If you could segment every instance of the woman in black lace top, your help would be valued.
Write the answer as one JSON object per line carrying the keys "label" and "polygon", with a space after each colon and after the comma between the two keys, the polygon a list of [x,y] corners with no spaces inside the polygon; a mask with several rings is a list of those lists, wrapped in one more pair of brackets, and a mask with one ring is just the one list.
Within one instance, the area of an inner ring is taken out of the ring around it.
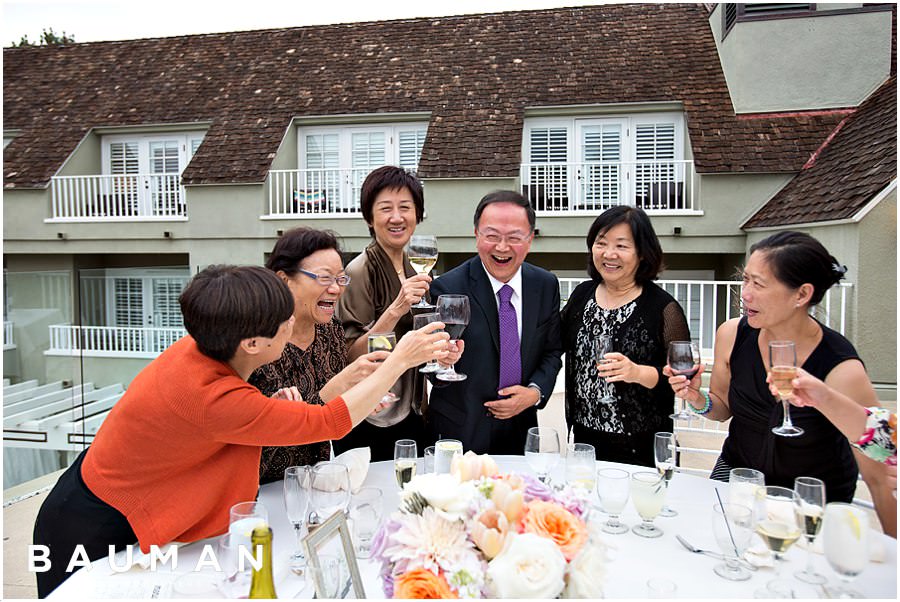
{"label": "woman in black lace top", "polygon": [[[670,341],[691,339],[682,307],[674,298],[653,282],[662,268],[662,249],[649,219],[641,209],[615,206],[599,216],[588,231],[586,241],[590,256],[588,270],[591,280],[583,283],[574,290],[562,312],[563,336],[566,359],[566,415],[576,441],[594,444],[598,459],[650,466],[654,465],[654,433],[672,430],[673,393],[661,371],[667,362],[667,351]],[[608,363],[598,369],[593,352],[593,342],[599,334],[612,334],[614,351],[605,356]],[[616,401],[607,404],[599,402],[604,393],[611,393]]]}

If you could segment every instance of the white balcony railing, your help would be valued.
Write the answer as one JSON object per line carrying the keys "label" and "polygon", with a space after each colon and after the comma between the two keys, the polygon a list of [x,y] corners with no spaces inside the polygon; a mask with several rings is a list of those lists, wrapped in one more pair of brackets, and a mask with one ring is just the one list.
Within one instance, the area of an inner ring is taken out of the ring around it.
{"label": "white balcony railing", "polygon": [[[669,280],[657,280],[656,283],[666,290],[679,301],[686,315],[692,338],[700,343],[701,356],[706,363],[712,362],[715,332],[720,323],[741,315],[741,303],[740,299],[741,281]],[[851,283],[842,283],[827,292],[822,302],[811,313],[821,322],[843,334],[846,330],[850,287]],[[560,292],[563,305],[577,285],[585,279],[560,278]]]}
{"label": "white balcony railing", "polygon": [[100,357],[154,358],[187,332],[182,328],[144,328],[93,326],[80,326],[59,324],[49,326],[50,343],[46,355],[80,355]]}
{"label": "white balcony railing", "polygon": [[4,321],[3,348],[5,350],[9,349],[13,349],[16,347],[14,339],[14,335],[13,324],[11,321]]}
{"label": "white balcony railing", "polygon": [[184,189],[180,184],[180,174],[135,174],[122,175],[55,176],[51,180],[52,206],[52,219],[74,221],[103,221],[182,220],[187,217]]}
{"label": "white balcony railing", "polygon": [[520,174],[523,194],[530,199],[536,211],[549,214],[594,213],[619,205],[635,206],[648,211],[671,212],[700,211],[694,192],[694,166],[692,161],[658,160],[654,161],[634,161],[566,163],[562,162],[542,163],[525,163],[521,165]]}
{"label": "white balcony railing", "polygon": [[360,190],[362,184],[371,168],[359,169],[315,169],[293,170],[270,170],[268,181],[268,216],[274,217],[319,215],[332,217],[346,215],[358,215]]}

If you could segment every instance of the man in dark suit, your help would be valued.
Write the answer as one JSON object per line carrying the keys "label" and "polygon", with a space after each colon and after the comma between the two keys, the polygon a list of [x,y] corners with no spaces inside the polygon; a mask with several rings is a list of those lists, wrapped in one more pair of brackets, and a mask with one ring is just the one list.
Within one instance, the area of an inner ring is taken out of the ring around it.
{"label": "man in dark suit", "polygon": [[433,300],[442,294],[464,294],[469,297],[471,312],[470,321],[462,337],[465,347],[455,370],[469,376],[465,381],[448,383],[435,380],[429,402],[429,425],[434,438],[458,438],[466,451],[497,454],[523,454],[528,427],[537,426],[537,410],[545,406],[552,392],[562,361],[559,282],[552,273],[524,262],[534,236],[535,214],[529,202],[521,195],[512,191],[496,191],[485,196],[476,208],[474,219],[478,256],[449,271],[433,282],[430,289]]}

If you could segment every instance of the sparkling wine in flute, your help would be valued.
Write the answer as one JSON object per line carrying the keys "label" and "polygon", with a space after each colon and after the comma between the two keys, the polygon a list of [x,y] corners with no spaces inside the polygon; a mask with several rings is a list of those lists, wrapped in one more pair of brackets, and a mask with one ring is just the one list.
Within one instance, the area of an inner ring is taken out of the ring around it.
{"label": "sparkling wine in flute", "polygon": [[781,425],[772,428],[772,432],[780,436],[791,437],[799,436],[804,433],[804,429],[793,425],[790,415],[790,404],[788,400],[791,395],[792,388],[790,382],[796,373],[797,360],[796,347],[793,341],[786,340],[769,342],[769,364],[772,375],[773,384],[777,387],[783,408],[783,420]]}
{"label": "sparkling wine in flute", "polygon": [[815,506],[810,506],[797,510],[797,519],[803,530],[804,535],[812,542],[818,534],[822,525],[822,521],[823,509]]}
{"label": "sparkling wine in flute", "polygon": [[395,476],[400,487],[412,480],[416,473],[417,463],[415,459],[404,459],[395,461]]}
{"label": "sparkling wine in flute", "polygon": [[761,537],[772,552],[776,554],[783,554],[798,540],[801,535],[800,529],[795,526],[776,520],[767,519],[759,521],[756,531]]}
{"label": "sparkling wine in flute", "polygon": [[791,397],[792,391],[792,386],[791,381],[797,376],[797,368],[794,366],[773,366],[771,370],[773,386],[777,389],[781,399],[785,399]]}
{"label": "sparkling wine in flute", "polygon": [[429,257],[410,257],[409,260],[412,266],[418,274],[426,274],[430,272],[436,263],[438,258],[437,255]]}
{"label": "sparkling wine in flute", "polygon": [[674,472],[674,464],[662,462],[657,464],[657,470],[667,483],[671,480]]}

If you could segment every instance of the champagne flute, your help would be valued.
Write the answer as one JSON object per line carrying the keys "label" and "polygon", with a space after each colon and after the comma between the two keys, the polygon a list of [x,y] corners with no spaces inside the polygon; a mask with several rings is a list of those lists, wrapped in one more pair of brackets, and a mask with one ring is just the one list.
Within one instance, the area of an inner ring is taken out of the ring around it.
{"label": "champagne flute", "polygon": [[334,462],[320,462],[312,468],[310,483],[311,495],[310,501],[315,515],[315,523],[310,519],[310,524],[320,524],[336,512],[346,512],[350,499],[351,494],[350,487],[349,471],[348,466]]}
{"label": "champagne flute", "polygon": [[805,569],[794,573],[795,577],[806,583],[821,584],[826,582],[826,578],[814,570],[812,549],[813,543],[821,528],[825,505],[825,483],[819,479],[810,477],[797,477],[794,482],[794,496],[793,500],[797,520],[803,531],[807,545],[807,564]]}
{"label": "champagne flute", "polygon": [[662,476],[657,473],[647,471],[632,473],[631,478],[631,496],[634,505],[643,522],[632,528],[633,533],[643,537],[654,538],[662,536],[663,532],[660,528],[653,524],[653,520],[659,513],[664,503],[665,493],[665,484]]}
{"label": "champagne flute", "polygon": [[714,572],[723,578],[734,581],[743,581],[749,579],[752,575],[740,564],[739,559],[748,546],[753,533],[753,511],[747,506],[728,503],[722,504],[716,503],[713,508],[712,523],[714,536],[724,556],[724,562],[714,567]]}
{"label": "champagne flute", "polygon": [[[411,236],[406,250],[409,261],[418,274],[425,274],[429,273],[437,261],[438,257],[437,238],[432,235],[417,235]],[[419,309],[428,308],[434,308],[435,306],[425,301],[424,295],[419,301],[410,307]]]}
{"label": "champagne flute", "polygon": [[[450,340],[454,342],[459,340],[468,324],[470,317],[470,307],[468,295],[439,295],[437,302],[437,307],[440,319],[445,325],[445,330],[450,336]],[[436,378],[443,381],[455,382],[465,380],[467,375],[456,372],[452,365],[436,373]]]}
{"label": "champagne flute", "polygon": [[624,470],[613,468],[603,468],[597,471],[597,490],[600,502],[600,508],[610,516],[607,522],[602,524],[601,528],[604,532],[612,534],[620,534],[628,532],[629,527],[617,519],[624,509],[629,497],[630,474]]}
{"label": "champagne flute", "polygon": [[[672,341],[669,346],[668,353],[668,364],[670,369],[674,375],[685,375],[689,381],[697,374],[700,359],[698,346],[690,341]],[[681,398],[681,411],[668,416],[674,420],[683,420],[690,421],[693,417],[692,413],[688,410],[686,400]]]}
{"label": "champagne flute", "polygon": [[409,439],[400,439],[395,442],[394,451],[394,462],[395,476],[399,486],[401,488],[415,476],[417,467],[417,445],[415,440]]}
{"label": "champagne flute", "polygon": [[[674,473],[676,463],[676,446],[674,434],[670,432],[659,432],[655,434],[654,445],[655,465],[658,471],[663,478],[666,489],[668,489],[669,483]],[[678,515],[678,512],[668,507],[665,503],[659,513],[659,516],[666,517],[673,517]]]}
{"label": "champagne flute", "polygon": [[[394,332],[384,332],[380,333],[369,333],[367,339],[367,352],[370,353],[381,350],[391,352],[396,345],[396,336]],[[400,399],[394,392],[389,390],[381,399],[381,404],[389,404],[394,403]]]}
{"label": "champagne flute", "polygon": [[[603,364],[607,363],[605,355],[613,351],[613,336],[600,333],[594,341],[593,347],[594,349],[594,356],[598,369]],[[615,391],[613,384],[607,382],[605,378],[601,376],[598,380],[601,391],[599,402],[605,404],[610,404],[616,402]]]}
{"label": "champagne flute", "polygon": [[863,597],[857,592],[846,588],[864,569],[869,560],[868,539],[869,528],[868,518],[863,510],[850,504],[832,502],[825,506],[823,525],[823,544],[825,556],[832,569],[836,572],[843,583],[836,591],[828,590],[832,597],[841,597],[858,598]]}
{"label": "champagne flute", "polygon": [[307,563],[301,544],[303,527],[306,520],[310,502],[310,474],[312,470],[310,466],[292,466],[285,469],[283,484],[283,495],[286,514],[294,529],[297,540],[297,548],[289,558],[289,565],[292,572],[299,575],[304,574]]}
{"label": "champagne flute", "polygon": [[760,536],[778,561],[783,560],[783,554],[801,537],[801,530],[796,517],[793,503],[794,493],[791,489],[775,486],[767,486],[765,490],[764,512],[757,518],[756,531]]}
{"label": "champagne flute", "polygon": [[548,427],[530,427],[527,433],[524,451],[526,461],[542,483],[547,483],[549,479],[549,474],[560,460],[560,445],[558,433],[555,429]]}
{"label": "champagne flute", "polygon": [[[433,322],[440,321],[440,314],[435,312],[414,315],[413,320],[413,328],[417,330]],[[418,370],[422,373],[432,373],[440,371],[442,369],[439,363],[434,359],[432,359]]]}
{"label": "champagne flute", "polygon": [[790,404],[788,400],[792,394],[792,387],[791,382],[797,373],[797,364],[795,344],[793,341],[771,341],[769,345],[769,362],[773,385],[778,391],[783,408],[783,421],[781,425],[772,429],[773,433],[780,436],[791,437],[802,435],[804,430],[792,424],[790,416]]}

